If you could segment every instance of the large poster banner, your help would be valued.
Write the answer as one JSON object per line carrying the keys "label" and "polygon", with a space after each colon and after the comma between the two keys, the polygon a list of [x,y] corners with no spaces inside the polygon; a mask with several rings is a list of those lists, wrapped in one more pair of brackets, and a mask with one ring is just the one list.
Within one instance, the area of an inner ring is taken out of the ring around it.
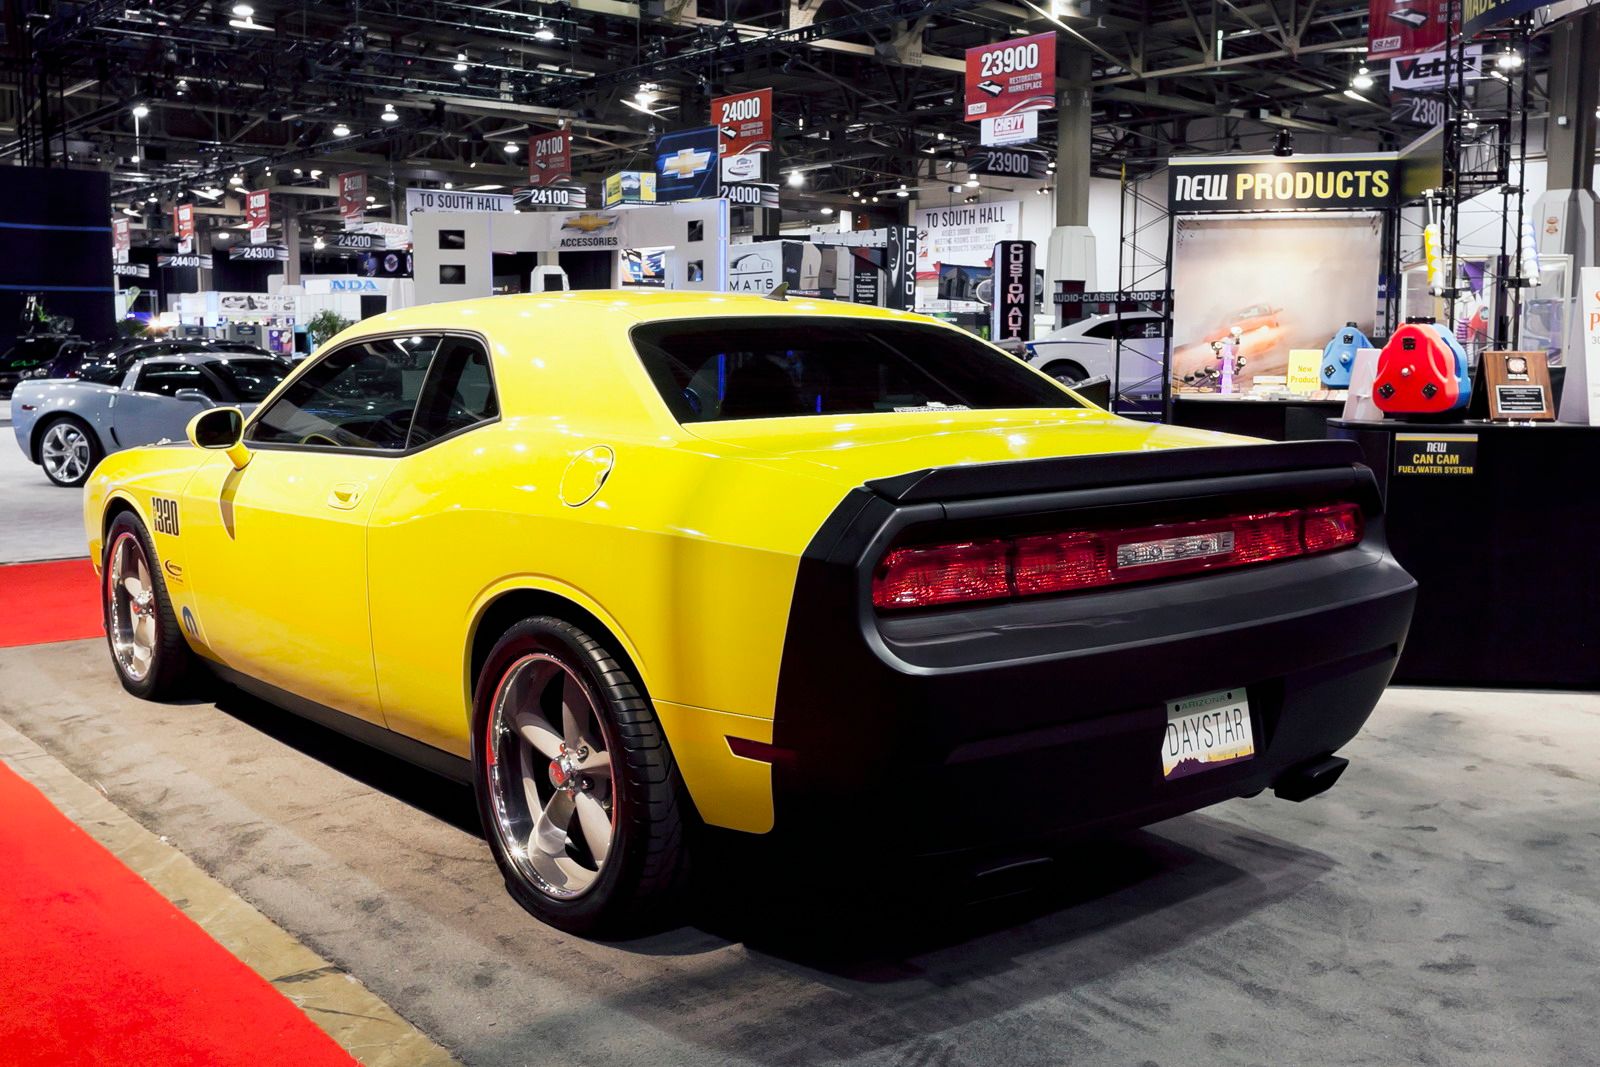
{"label": "large poster banner", "polygon": [[256,246],[266,243],[270,221],[270,197],[266,189],[245,192],[245,223],[250,232],[250,242]]}
{"label": "large poster banner", "polygon": [[1389,153],[1369,155],[1218,157],[1170,160],[1169,172],[1169,210],[1175,213],[1326,210],[1380,210],[1395,206],[1398,189],[1398,156]]}
{"label": "large poster banner", "polygon": [[1459,78],[1465,81],[1476,81],[1483,77],[1482,58],[1484,48],[1480,45],[1471,45],[1462,49],[1458,64],[1454,49],[1442,49],[1420,55],[1390,59],[1390,91],[1414,91],[1443,88],[1447,81],[1454,83]]}
{"label": "large poster banner", "polygon": [[972,121],[1024,112],[1049,109],[1055,107],[1056,53],[1056,34],[1052,32],[968,49],[965,55],[965,120]]}
{"label": "large poster banner", "polygon": [[131,245],[131,220],[125,217],[112,220],[113,250],[113,262],[119,264],[127,264]]}
{"label": "large poster banner", "polygon": [[1377,60],[1429,52],[1441,48],[1448,38],[1447,29],[1451,0],[1369,0],[1369,59]]}
{"label": "large poster banner", "polygon": [[919,235],[916,271],[920,278],[936,278],[940,264],[983,266],[990,262],[995,245],[1000,242],[1016,240],[1020,235],[1021,201],[996,202],[923,209],[914,212],[912,222]]}
{"label": "large poster banner", "polygon": [[530,138],[529,149],[529,182],[533,188],[544,188],[556,186],[570,179],[572,175],[572,164],[570,130],[563,128],[559,130],[538,134]]}
{"label": "large poster banner", "polygon": [[339,175],[337,180],[339,212],[347,229],[360,223],[366,207],[367,177],[364,172],[347,172]]}
{"label": "large poster banner", "polygon": [[719,170],[717,166],[719,133],[715,126],[663,134],[656,143],[656,198],[658,202],[713,198],[717,196]]}
{"label": "large poster banner", "polygon": [[720,153],[724,157],[771,151],[773,143],[772,89],[768,88],[750,92],[713,98],[711,102],[711,120],[718,129]]}
{"label": "large poster banner", "polygon": [[1006,241],[996,245],[993,250],[994,274],[993,302],[991,308],[990,340],[995,341],[1031,341],[1034,301],[1033,241]]}
{"label": "large poster banner", "polygon": [[190,204],[178,204],[174,210],[174,233],[180,242],[191,240],[194,236],[195,226],[194,207]]}
{"label": "large poster banner", "polygon": [[916,266],[918,261],[919,234],[916,227],[891,226],[886,228],[886,263],[887,289],[884,306],[899,310],[913,310],[915,305]]}
{"label": "large poster banner", "polygon": [[1461,0],[1461,16],[1462,34],[1469,38],[1484,29],[1548,5],[1552,0]]}
{"label": "large poster banner", "polygon": [[1353,321],[1370,335],[1377,310],[1379,264],[1382,260],[1381,215],[1335,218],[1311,216],[1283,217],[1178,218],[1174,236],[1172,368],[1175,389],[1216,392],[1220,374],[1219,345],[1231,345],[1235,359],[1244,361],[1232,374],[1235,390],[1248,393],[1257,375],[1286,375],[1292,349],[1321,348],[1338,329]]}

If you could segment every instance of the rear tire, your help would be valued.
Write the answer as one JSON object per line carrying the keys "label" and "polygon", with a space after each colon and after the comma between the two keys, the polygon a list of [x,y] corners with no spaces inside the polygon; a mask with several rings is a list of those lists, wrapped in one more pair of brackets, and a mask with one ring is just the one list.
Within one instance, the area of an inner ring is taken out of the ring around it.
{"label": "rear tire", "polygon": [[485,834],[512,898],[536,917],[571,934],[622,935],[658,926],[673,913],[687,880],[686,807],[675,761],[642,685],[610,650],[578,626],[543,615],[522,621],[505,633],[490,652],[475,685],[473,725],[474,788]]}
{"label": "rear tire", "polygon": [[1057,360],[1042,368],[1043,372],[1063,384],[1074,385],[1087,379],[1089,375],[1086,369],[1080,364],[1071,360]]}
{"label": "rear tire", "polygon": [[41,466],[48,479],[57,486],[72,488],[83,485],[104,454],[97,438],[88,425],[78,418],[63,416],[52,420],[41,429],[39,452]]}
{"label": "rear tire", "polygon": [[113,663],[123,687],[135,696],[151,700],[165,700],[182,694],[192,674],[196,658],[182,635],[151,540],[142,522],[132,512],[122,512],[111,523],[104,541],[101,577],[103,620]]}

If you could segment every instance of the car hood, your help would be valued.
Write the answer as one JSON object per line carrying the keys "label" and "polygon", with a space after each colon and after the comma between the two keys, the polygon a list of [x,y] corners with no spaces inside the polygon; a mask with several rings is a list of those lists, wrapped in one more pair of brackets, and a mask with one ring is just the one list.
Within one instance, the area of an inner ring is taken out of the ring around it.
{"label": "car hood", "polygon": [[693,423],[684,428],[698,439],[728,447],[733,455],[783,464],[848,487],[927,468],[1073,456],[1253,443],[1253,439],[1201,430],[1131,421],[1096,409],[965,411],[874,414]]}

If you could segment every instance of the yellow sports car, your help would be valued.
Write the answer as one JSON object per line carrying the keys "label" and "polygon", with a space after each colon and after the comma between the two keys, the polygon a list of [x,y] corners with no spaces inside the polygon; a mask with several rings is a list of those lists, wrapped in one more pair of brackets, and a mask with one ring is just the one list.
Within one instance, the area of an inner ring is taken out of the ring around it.
{"label": "yellow sports car", "polygon": [[223,407],[196,416],[185,443],[115,453],[97,467],[86,488],[87,538],[102,570],[107,637],[121,683],[141,697],[166,698],[203,666],[246,690],[474,786],[488,841],[516,900],[569,931],[617,930],[656,915],[676,897],[702,829],[716,826],[847,855],[852,878],[932,855],[979,870],[1051,853],[1085,829],[1142,824],[1268,787],[1297,800],[1324,790],[1345,766],[1334,754],[1364,723],[1388,679],[1410,622],[1414,584],[1386,551],[1373,477],[1346,442],[1273,445],[1115,418],[1006,354],[956,329],[914,315],[819,301],[678,293],[576,292],[497,298],[392,311],[345,331],[303,364],[247,418]]}

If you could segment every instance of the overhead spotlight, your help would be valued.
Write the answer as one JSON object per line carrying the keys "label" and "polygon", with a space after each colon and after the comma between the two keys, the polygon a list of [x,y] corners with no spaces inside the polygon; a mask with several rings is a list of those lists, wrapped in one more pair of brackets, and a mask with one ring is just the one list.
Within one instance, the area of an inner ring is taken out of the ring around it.
{"label": "overhead spotlight", "polygon": [[798,170],[791,170],[788,175],[787,180],[787,184],[792,187],[800,187],[804,185],[805,178],[802,172]]}
{"label": "overhead spotlight", "polygon": [[241,19],[250,19],[254,14],[254,9],[249,3],[235,3],[231,10],[234,17]]}
{"label": "overhead spotlight", "polygon": [[502,147],[506,155],[516,155],[519,150],[519,146],[516,142],[510,141],[506,141]]}
{"label": "overhead spotlight", "polygon": [[322,175],[322,171],[317,169],[312,169],[309,173],[309,177],[314,180],[320,179]]}
{"label": "overhead spotlight", "polygon": [[156,203],[158,200],[157,194],[151,193],[146,199],[146,203]]}
{"label": "overhead spotlight", "polygon": [[1274,156],[1283,157],[1292,156],[1294,152],[1294,137],[1292,131],[1285,129],[1279,129],[1275,135],[1272,152]]}
{"label": "overhead spotlight", "polygon": [[124,214],[130,217],[139,217],[142,213],[132,206],[130,205],[124,207],[121,209]]}
{"label": "overhead spotlight", "polygon": [[225,230],[216,230],[213,235],[213,240],[226,241],[231,238],[231,234]]}
{"label": "overhead spotlight", "polygon": [[804,130],[805,126],[805,119],[804,115],[799,115],[797,118],[797,130]]}
{"label": "overhead spotlight", "polygon": [[326,243],[321,236],[317,236],[314,240],[313,245],[313,250],[321,250],[326,247]]}
{"label": "overhead spotlight", "polygon": [[376,195],[368,194],[365,199],[368,204],[372,204],[376,203]]}
{"label": "overhead spotlight", "polygon": [[380,117],[382,121],[390,123],[398,121],[399,117],[392,103],[384,104],[384,109]]}
{"label": "overhead spotlight", "polygon": [[1362,66],[1356,75],[1352,78],[1351,85],[1355,90],[1364,91],[1372,88],[1374,84],[1374,80],[1365,66]]}
{"label": "overhead spotlight", "polygon": [[830,206],[823,206],[821,209],[821,214],[825,216],[830,216],[834,214],[834,209]]}
{"label": "overhead spotlight", "polygon": [[858,199],[862,196],[859,190],[851,190],[851,196]]}
{"label": "overhead spotlight", "polygon": [[453,70],[459,73],[463,73],[468,70],[467,55],[465,52],[458,52],[453,66]]}
{"label": "overhead spotlight", "polygon": [[179,79],[175,86],[175,92],[179,97],[186,95],[189,90],[189,85],[186,79]]}
{"label": "overhead spotlight", "polygon": [[878,203],[880,199],[878,195],[874,195],[870,198],[872,203]]}
{"label": "overhead spotlight", "polygon": [[1521,68],[1524,62],[1523,56],[1508,45],[1505,50],[1498,54],[1495,61],[1498,68],[1502,70],[1515,70]]}
{"label": "overhead spotlight", "polygon": [[132,116],[136,119],[142,119],[146,117],[150,114],[150,109],[145,103],[137,103],[131,110]]}
{"label": "overhead spotlight", "polygon": [[640,105],[648,107],[658,96],[659,87],[653,83],[646,82],[640,84],[634,98]]}
{"label": "overhead spotlight", "polygon": [[242,186],[244,183],[244,178],[242,173],[236,173],[230,177],[229,184],[233,186]]}
{"label": "overhead spotlight", "polygon": [[304,173],[302,168],[295,167],[292,172],[295,177],[302,177]]}
{"label": "overhead spotlight", "polygon": [[941,142],[947,139],[947,136],[944,132],[940,131],[936,133],[936,140]]}
{"label": "overhead spotlight", "polygon": [[443,182],[443,188],[446,190],[453,190],[454,186],[454,183],[450,181]]}
{"label": "overhead spotlight", "polygon": [[341,138],[348,137],[352,131],[344,122],[339,122],[333,128],[331,132],[334,137]]}
{"label": "overhead spotlight", "polygon": [[541,23],[535,30],[533,35],[535,39],[544,42],[549,42],[555,40],[557,35],[548,25]]}
{"label": "overhead spotlight", "polygon": [[899,198],[908,198],[909,194],[908,190],[902,187],[902,188],[896,191],[896,196]]}
{"label": "overhead spotlight", "polygon": [[1057,163],[1053,160],[1051,160],[1047,162],[1047,169],[1054,171],[1057,167]]}
{"label": "overhead spotlight", "polygon": [[1463,114],[1463,128],[1467,130],[1475,130],[1479,127],[1478,119],[1470,112]]}
{"label": "overhead spotlight", "polygon": [[964,184],[968,188],[976,188],[980,186],[980,182],[979,178],[975,176],[970,176]]}

